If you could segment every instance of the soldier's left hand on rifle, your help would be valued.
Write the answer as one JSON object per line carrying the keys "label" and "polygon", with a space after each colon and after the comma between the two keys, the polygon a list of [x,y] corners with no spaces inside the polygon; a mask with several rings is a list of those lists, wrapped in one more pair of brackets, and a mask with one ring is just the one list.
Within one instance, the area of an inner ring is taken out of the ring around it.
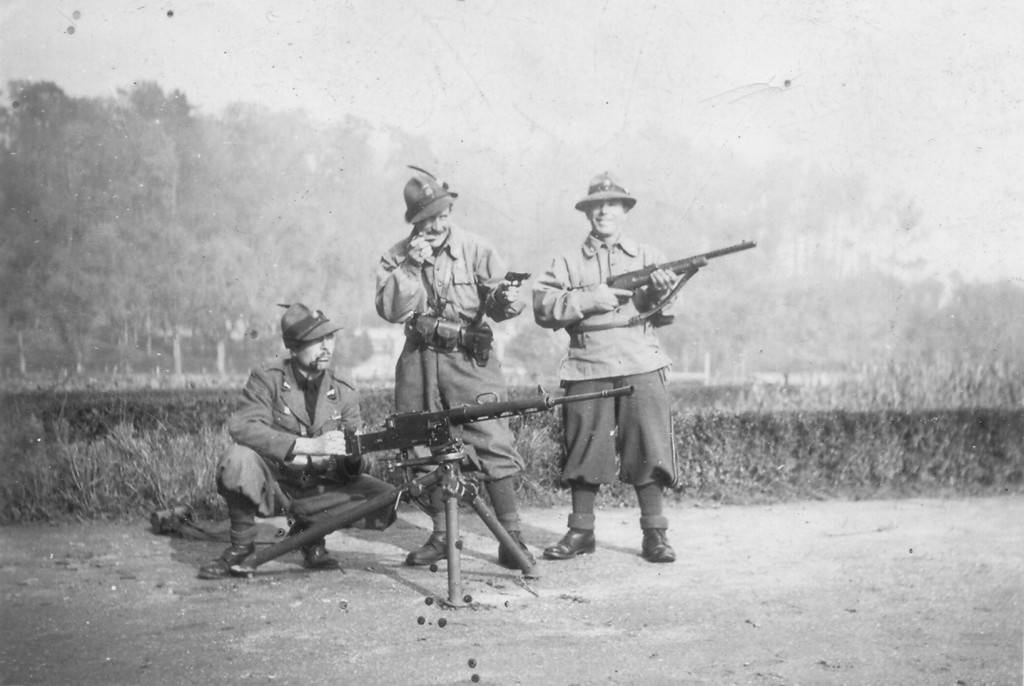
{"label": "soldier's left hand on rifle", "polygon": [[660,269],[651,273],[650,278],[650,285],[653,290],[662,295],[671,291],[679,277],[671,271],[664,269]]}

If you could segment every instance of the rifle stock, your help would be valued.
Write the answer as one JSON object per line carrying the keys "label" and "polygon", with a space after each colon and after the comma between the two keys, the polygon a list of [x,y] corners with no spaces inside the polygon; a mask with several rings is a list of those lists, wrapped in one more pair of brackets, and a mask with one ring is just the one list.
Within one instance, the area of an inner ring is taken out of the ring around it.
{"label": "rifle stock", "polygon": [[756,247],[756,242],[750,241],[745,241],[738,244],[696,255],[660,265],[651,265],[645,268],[609,277],[606,283],[609,287],[631,290],[635,290],[646,285],[650,282],[650,275],[655,271],[662,269],[671,271],[677,275],[696,270],[706,265],[708,260]]}

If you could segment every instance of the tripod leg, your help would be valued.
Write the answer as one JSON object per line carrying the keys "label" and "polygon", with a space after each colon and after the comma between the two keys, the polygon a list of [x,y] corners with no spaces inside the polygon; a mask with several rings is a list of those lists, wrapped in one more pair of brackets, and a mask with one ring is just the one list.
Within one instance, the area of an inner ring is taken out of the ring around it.
{"label": "tripod leg", "polygon": [[476,512],[501,545],[507,549],[519,567],[525,577],[532,578],[539,578],[539,574],[535,573],[535,567],[523,553],[516,542],[512,538],[493,513],[477,494],[468,500]]}
{"label": "tripod leg", "polygon": [[448,590],[448,603],[454,606],[462,604],[461,560],[459,546],[460,527],[459,522],[459,498],[450,495],[446,500],[445,510],[446,524],[446,547]]}
{"label": "tripod leg", "polygon": [[232,573],[245,576],[253,574],[258,566],[323,537],[385,507],[391,506],[401,495],[412,487],[429,487],[437,483],[439,476],[432,472],[381,494],[342,513],[325,519],[296,534],[288,536],[282,540],[264,549],[256,551],[240,563],[231,567]]}

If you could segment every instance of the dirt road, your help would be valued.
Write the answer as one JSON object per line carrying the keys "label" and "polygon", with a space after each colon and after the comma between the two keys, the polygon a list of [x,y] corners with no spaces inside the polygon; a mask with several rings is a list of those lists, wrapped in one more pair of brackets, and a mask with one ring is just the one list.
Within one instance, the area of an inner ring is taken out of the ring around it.
{"label": "dirt road", "polygon": [[[539,684],[1021,684],[1024,640],[1024,496],[986,499],[800,503],[722,508],[676,505],[670,512],[670,538],[681,558],[673,565],[652,565],[640,559],[636,509],[606,509],[598,512],[598,553],[571,562],[539,562],[540,579],[520,586],[516,574],[496,566],[496,544],[477,518],[464,516],[463,584],[474,605],[449,610],[424,598],[447,595],[446,573],[402,566],[403,556],[425,538],[426,517],[409,509],[389,532],[339,532],[327,540],[345,566],[344,572],[307,572],[293,553],[263,566],[253,580],[201,581],[194,576],[199,563],[217,554],[223,545],[152,535],[147,522],[0,528],[0,633],[0,684],[472,684]],[[563,534],[565,508],[526,510],[526,536],[536,553]]]}

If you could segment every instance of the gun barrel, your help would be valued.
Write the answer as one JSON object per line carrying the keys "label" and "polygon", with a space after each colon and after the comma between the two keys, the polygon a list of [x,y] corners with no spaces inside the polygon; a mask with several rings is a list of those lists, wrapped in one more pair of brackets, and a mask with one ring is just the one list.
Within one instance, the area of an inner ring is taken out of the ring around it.
{"label": "gun barrel", "polygon": [[556,406],[573,402],[630,395],[635,391],[633,385],[620,388],[583,394],[555,397],[546,395],[539,398],[530,398],[475,405],[464,405],[451,408],[448,412],[451,424],[456,425],[532,413],[549,410]]}
{"label": "gun barrel", "polygon": [[635,390],[634,386],[630,385],[614,389],[559,397],[549,399],[552,407],[558,405],[567,404],[569,403],[597,399],[617,397],[632,395]]}
{"label": "gun barrel", "polygon": [[710,259],[749,249],[756,247],[757,243],[754,241],[742,241],[744,242],[705,253],[700,256],[706,259]]}

